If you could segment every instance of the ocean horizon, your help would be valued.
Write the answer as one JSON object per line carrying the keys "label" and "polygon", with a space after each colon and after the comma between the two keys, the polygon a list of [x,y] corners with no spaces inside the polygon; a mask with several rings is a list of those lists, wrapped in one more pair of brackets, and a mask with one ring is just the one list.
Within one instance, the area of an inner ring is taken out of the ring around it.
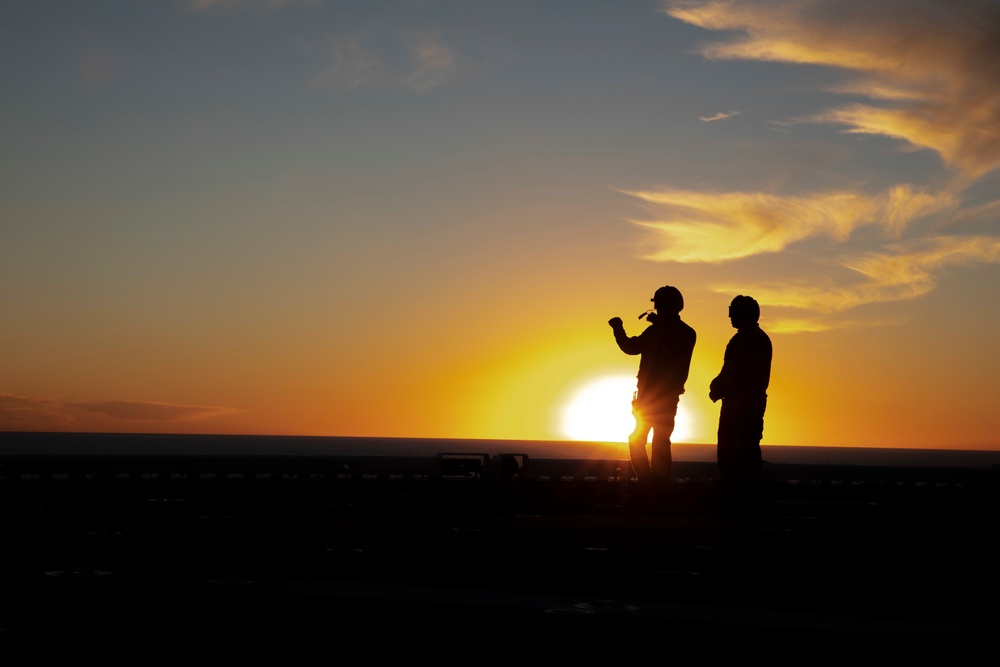
{"label": "ocean horizon", "polygon": [[[478,439],[333,436],[224,435],[111,433],[4,432],[0,436],[0,456],[261,456],[319,457],[328,456],[426,457],[446,453],[521,454],[540,459],[628,459],[626,443],[554,440]],[[764,460],[775,464],[965,467],[989,467],[1000,464],[1000,450],[974,450],[768,445],[761,446]],[[712,462],[716,460],[715,444],[673,443],[672,452],[675,461]]]}

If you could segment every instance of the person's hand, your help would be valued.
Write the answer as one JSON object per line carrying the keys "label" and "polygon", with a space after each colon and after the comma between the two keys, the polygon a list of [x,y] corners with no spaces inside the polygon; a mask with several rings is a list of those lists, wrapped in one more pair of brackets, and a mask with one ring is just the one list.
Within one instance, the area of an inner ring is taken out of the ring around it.
{"label": "person's hand", "polygon": [[623,328],[623,320],[619,317],[614,317],[609,320],[608,323],[613,329]]}
{"label": "person's hand", "polygon": [[709,399],[714,403],[723,397],[721,391],[719,391],[717,383],[718,378],[712,380],[710,384]]}

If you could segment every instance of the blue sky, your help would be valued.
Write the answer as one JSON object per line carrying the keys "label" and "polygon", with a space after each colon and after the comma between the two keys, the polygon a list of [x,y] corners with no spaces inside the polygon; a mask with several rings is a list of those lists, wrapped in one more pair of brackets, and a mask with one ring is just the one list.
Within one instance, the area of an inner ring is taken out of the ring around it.
{"label": "blue sky", "polygon": [[996,445],[997,296],[1000,139],[1000,13],[997,2],[515,2],[162,1],[158,2],[11,2],[0,8],[0,260],[6,330],[0,337],[0,427],[487,437],[559,437],[554,416],[573,389],[602,373],[633,374],[632,360],[617,357],[605,321],[641,312],[655,287],[675,283],[686,295],[685,318],[700,332],[688,402],[700,441],[712,441],[714,417],[705,393],[731,331],[723,314],[732,295],[749,292],[763,304],[762,323],[776,338],[773,444],[878,443],[989,447]]}

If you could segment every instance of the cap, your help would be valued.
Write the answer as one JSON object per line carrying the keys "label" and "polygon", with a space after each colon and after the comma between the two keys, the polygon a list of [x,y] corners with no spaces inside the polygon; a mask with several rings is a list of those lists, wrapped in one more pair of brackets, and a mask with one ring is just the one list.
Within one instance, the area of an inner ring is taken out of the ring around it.
{"label": "cap", "polygon": [[657,309],[662,309],[680,313],[684,306],[683,297],[678,289],[672,286],[667,285],[657,289],[651,301],[656,305]]}

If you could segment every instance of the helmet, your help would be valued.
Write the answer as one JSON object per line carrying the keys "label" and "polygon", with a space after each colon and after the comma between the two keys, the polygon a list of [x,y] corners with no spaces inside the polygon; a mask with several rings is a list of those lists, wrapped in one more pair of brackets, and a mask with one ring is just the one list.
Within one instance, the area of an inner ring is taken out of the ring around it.
{"label": "helmet", "polygon": [[739,295],[733,299],[729,308],[729,317],[733,319],[737,319],[750,322],[758,322],[760,315],[760,308],[758,302],[749,296]]}
{"label": "helmet", "polygon": [[683,309],[684,305],[683,298],[679,290],[675,287],[667,285],[657,289],[651,300],[656,308],[664,311],[678,313]]}

